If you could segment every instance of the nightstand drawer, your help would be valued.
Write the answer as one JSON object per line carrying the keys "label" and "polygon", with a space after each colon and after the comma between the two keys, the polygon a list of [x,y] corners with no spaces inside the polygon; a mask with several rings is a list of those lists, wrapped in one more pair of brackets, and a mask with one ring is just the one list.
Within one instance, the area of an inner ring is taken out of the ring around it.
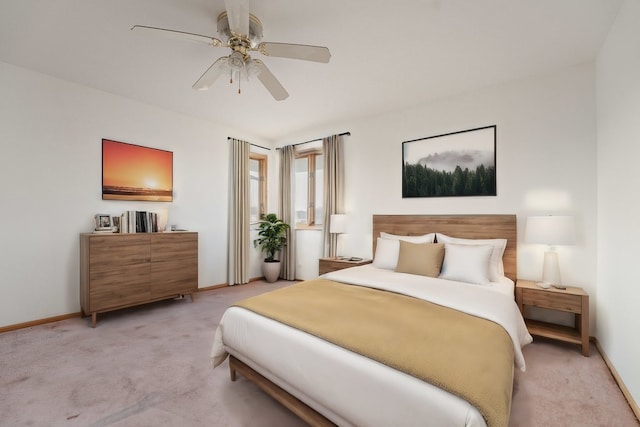
{"label": "nightstand drawer", "polygon": [[581,296],[577,295],[564,294],[557,292],[550,292],[542,290],[538,290],[522,289],[522,303],[526,305],[574,313],[582,314],[582,305]]}

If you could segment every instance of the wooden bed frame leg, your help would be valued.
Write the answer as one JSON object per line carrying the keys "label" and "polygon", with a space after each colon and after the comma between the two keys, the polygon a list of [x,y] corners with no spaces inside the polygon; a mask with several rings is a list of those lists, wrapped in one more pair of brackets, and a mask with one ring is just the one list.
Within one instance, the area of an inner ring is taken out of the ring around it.
{"label": "wooden bed frame leg", "polygon": [[230,358],[229,360],[230,378],[231,381],[234,382],[236,381],[236,372],[235,367],[233,361],[236,359],[234,358]]}
{"label": "wooden bed frame leg", "polygon": [[229,364],[231,377],[231,381],[235,381],[236,377],[236,372],[241,374],[248,380],[252,382],[266,393],[295,414],[312,427],[337,427],[335,424],[313,409],[275,384],[247,365],[233,356],[229,354]]}

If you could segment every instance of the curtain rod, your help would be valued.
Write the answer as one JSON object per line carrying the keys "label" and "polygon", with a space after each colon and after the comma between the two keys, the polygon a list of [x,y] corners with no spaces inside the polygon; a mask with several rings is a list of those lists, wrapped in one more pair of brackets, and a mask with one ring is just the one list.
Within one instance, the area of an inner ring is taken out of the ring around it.
{"label": "curtain rod", "polygon": [[[271,150],[271,148],[269,148],[252,143],[249,143],[250,145],[267,150]],[[229,140],[234,139],[231,137],[226,138]]]}
{"label": "curtain rod", "polygon": [[[290,144],[291,146],[295,146],[312,142],[318,141],[324,138],[318,138],[316,139],[315,139],[307,141],[294,144]],[[349,136],[352,134],[348,131],[346,132],[344,132],[337,135],[342,136],[346,135]],[[276,150],[282,149],[281,148],[281,147],[277,147]]]}

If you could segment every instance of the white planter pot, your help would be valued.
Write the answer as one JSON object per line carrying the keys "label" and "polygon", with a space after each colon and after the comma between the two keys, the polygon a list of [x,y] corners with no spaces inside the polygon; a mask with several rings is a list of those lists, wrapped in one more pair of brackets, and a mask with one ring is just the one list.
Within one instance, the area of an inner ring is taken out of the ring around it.
{"label": "white planter pot", "polygon": [[263,262],[262,267],[263,274],[267,282],[272,283],[278,280],[280,274],[281,264],[279,260],[275,262]]}

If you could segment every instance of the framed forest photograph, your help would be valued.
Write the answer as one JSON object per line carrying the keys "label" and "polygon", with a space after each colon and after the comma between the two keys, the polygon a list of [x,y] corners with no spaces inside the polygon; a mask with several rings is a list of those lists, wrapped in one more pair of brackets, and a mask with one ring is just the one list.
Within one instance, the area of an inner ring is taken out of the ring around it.
{"label": "framed forest photograph", "polygon": [[427,197],[480,196],[496,196],[496,125],[483,127],[417,139],[403,142],[402,191],[402,198]]}

